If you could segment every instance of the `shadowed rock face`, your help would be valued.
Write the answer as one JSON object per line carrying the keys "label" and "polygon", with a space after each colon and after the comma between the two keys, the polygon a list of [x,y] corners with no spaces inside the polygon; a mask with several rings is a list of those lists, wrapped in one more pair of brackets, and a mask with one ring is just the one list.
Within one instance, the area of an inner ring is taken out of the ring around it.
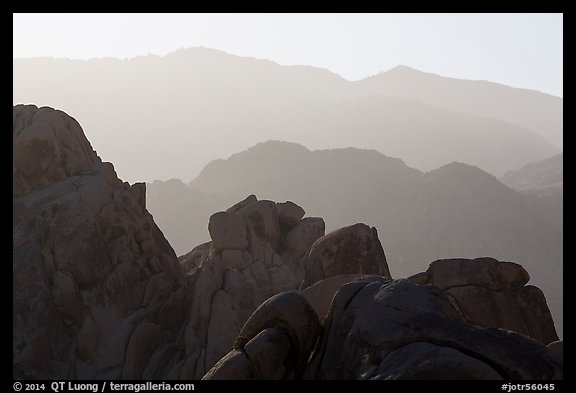
{"label": "shadowed rock face", "polygon": [[32,106],[15,106],[13,112],[13,196],[13,320],[13,374],[15,378],[67,379],[120,378],[137,378],[163,375],[170,366],[169,362],[163,363],[159,357],[174,347],[187,298],[185,280],[173,251],[145,208],[145,184],[129,185],[118,180],[111,164],[101,162],[76,121],[60,111]]}
{"label": "shadowed rock face", "polygon": [[[250,196],[225,211],[213,214],[208,225],[212,240],[195,248],[179,260],[145,208],[145,185],[120,182],[111,164],[100,161],[77,122],[59,110],[18,105],[13,108],[13,378],[50,379],[197,379],[206,374],[207,379],[251,378],[274,379],[317,378],[488,378],[523,379],[556,378],[560,375],[561,344],[546,346],[520,334],[472,326],[466,323],[490,320],[491,326],[522,330],[548,343],[552,337],[545,319],[546,301],[535,287],[525,286],[528,274],[516,265],[484,260],[473,266],[465,262],[434,262],[428,272],[412,279],[436,285],[417,285],[406,280],[392,281],[376,231],[360,223],[324,236],[324,220],[305,216],[304,209],[291,202],[278,203]],[[536,318],[524,319],[525,325],[515,325],[492,315],[498,308],[482,308],[487,314],[470,314],[474,298],[451,291],[463,284],[514,295],[518,311],[538,310]],[[293,292],[308,273],[311,286],[301,293]],[[432,359],[423,365],[416,359]]]}
{"label": "shadowed rock face", "polygon": [[102,162],[88,143],[80,126],[75,120],[64,113],[46,107],[38,109],[34,106],[28,106],[17,106],[13,112],[13,196],[16,197],[28,194],[34,190],[50,185],[71,176],[77,176],[93,172],[94,167]]}
{"label": "shadowed rock face", "polygon": [[414,284],[407,280],[398,280],[388,283],[377,278],[347,285],[341,288],[334,299],[329,317],[323,326],[325,330],[305,375],[310,378],[329,379],[405,379],[426,379],[432,377],[436,379],[549,379],[561,377],[561,367],[543,344],[519,334],[501,330],[482,328],[466,324],[441,291],[434,287]]}
{"label": "shadowed rock face", "polygon": [[530,278],[526,270],[520,265],[509,262],[500,262],[491,258],[478,258],[476,259],[451,259],[434,261],[426,271],[410,278],[414,281],[421,284],[432,284],[443,291],[468,323],[485,327],[497,327],[518,332],[532,337],[546,344],[558,340],[554,324],[544,296],[540,289],[532,285],[526,285]]}
{"label": "shadowed rock face", "polygon": [[547,345],[548,346],[546,347],[550,349],[552,353],[561,364],[563,364],[563,340],[559,340],[551,343]]}
{"label": "shadowed rock face", "polygon": [[130,185],[118,179],[111,164],[101,162],[76,121],[59,110],[17,105],[14,109],[14,142],[13,257],[14,376],[20,378],[199,378],[230,348],[244,323],[261,302],[277,293],[296,288],[304,276],[304,259],[311,244],[325,233],[322,218],[304,218],[304,210],[292,202],[259,201],[253,195],[224,212],[213,214],[208,225],[213,241],[193,250],[180,262],[145,208],[145,188],[143,184]]}
{"label": "shadowed rock face", "polygon": [[[510,331],[468,325],[442,291],[434,286],[416,284],[405,279],[388,281],[382,277],[370,277],[341,286],[335,296],[329,313],[320,330],[313,329],[314,324],[305,320],[313,321],[314,314],[304,298],[288,293],[278,295],[261,306],[244,326],[243,332],[248,332],[239,346],[230,352],[207,373],[204,379],[244,379],[257,377],[264,379],[407,379],[520,379],[546,380],[562,378],[562,367],[557,354],[536,340]],[[303,348],[308,348],[309,359],[301,375],[296,365],[279,373],[269,370],[255,374],[259,364],[288,359],[291,352],[300,355]],[[308,340],[318,338],[314,349],[290,337],[289,332],[305,332]],[[250,347],[259,347],[259,352],[253,351]]]}
{"label": "shadowed rock face", "polygon": [[326,278],[344,274],[374,274],[381,275],[387,278],[391,278],[386,259],[375,228],[360,223],[334,231],[318,240],[312,246],[306,261],[306,274],[301,286],[301,290]]}
{"label": "shadowed rock face", "polygon": [[294,292],[285,292],[274,296],[262,304],[247,321],[236,341],[233,350],[224,357],[205,375],[203,379],[291,379],[300,378],[306,366],[309,355],[313,349],[320,330],[320,324],[315,311],[303,296]]}

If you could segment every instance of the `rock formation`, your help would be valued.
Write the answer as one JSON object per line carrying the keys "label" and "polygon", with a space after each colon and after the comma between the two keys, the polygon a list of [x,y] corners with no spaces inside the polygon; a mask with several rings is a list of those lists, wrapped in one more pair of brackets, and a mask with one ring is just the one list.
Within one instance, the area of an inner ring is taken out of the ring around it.
{"label": "rock formation", "polygon": [[412,168],[399,159],[386,156],[375,151],[349,148],[311,151],[298,144],[269,140],[223,160],[216,160],[208,164],[198,177],[187,185],[170,182],[148,184],[149,210],[179,256],[207,240],[206,223],[213,212],[228,206],[250,194],[264,195],[273,200],[291,199],[306,208],[307,214],[325,218],[328,232],[360,222],[376,227],[384,248],[390,270],[395,277],[407,277],[426,270],[430,261],[454,257],[471,258],[490,256],[500,260],[517,262],[530,272],[532,283],[544,291],[560,337],[562,333],[563,297],[563,215],[562,192],[556,192],[544,198],[517,192],[500,183],[498,179],[479,169],[462,163],[453,163],[424,174]]}
{"label": "rock formation", "polygon": [[549,348],[555,358],[562,364],[563,364],[563,340],[559,340],[551,343],[547,345],[547,348]]}
{"label": "rock formation", "polygon": [[496,327],[514,331],[530,336],[546,344],[558,340],[551,314],[542,291],[533,285],[526,285],[530,278],[528,272],[521,266],[515,263],[507,262],[500,262],[491,258],[479,258],[475,259],[451,259],[434,261],[426,271],[410,278],[415,282],[422,284],[431,284],[443,290],[454,306],[468,323],[485,327]]}
{"label": "rock formation", "polygon": [[[488,259],[435,261],[427,271],[409,280],[392,280],[376,230],[361,223],[324,235],[325,225],[322,218],[306,217],[303,209],[291,201],[279,203],[250,196],[226,210],[212,214],[207,226],[211,239],[178,259],[145,207],[145,184],[128,184],[118,179],[111,164],[100,161],[76,120],[52,108],[20,105],[13,107],[13,378],[21,379],[200,379],[255,378],[259,379],[342,378],[468,378],[545,379],[561,377],[562,343],[549,343],[557,338],[543,294],[536,287],[526,286],[528,275],[520,266]],[[543,343],[518,333],[495,329],[502,327],[535,337]],[[431,359],[422,365],[420,359]]]}
{"label": "rock formation", "polygon": [[374,274],[381,275],[387,278],[391,278],[385,255],[378,237],[376,229],[360,223],[334,231],[318,240],[313,244],[307,258],[305,267],[306,273],[305,278],[301,285],[302,289],[326,278],[346,274]]}
{"label": "rock formation", "polygon": [[441,291],[431,286],[418,285],[406,280],[387,282],[382,279],[370,279],[343,286],[334,298],[329,317],[323,326],[324,331],[305,374],[307,378],[324,379],[545,379],[561,378],[561,367],[544,345],[523,335],[507,331],[476,327],[465,323]]}
{"label": "rock formation", "polygon": [[91,147],[78,123],[64,113],[50,108],[18,105],[13,111],[13,376],[19,378],[63,379],[126,378],[159,377],[167,373],[171,363],[165,361],[175,350],[177,336],[188,299],[186,281],[172,249],[145,208],[145,186],[141,183],[130,185],[118,180],[111,164],[102,162]]}
{"label": "rock formation", "polygon": [[278,203],[265,200],[257,200],[256,196],[252,195],[225,211],[212,214],[208,227],[212,241],[199,246],[180,258],[185,274],[197,277],[191,309],[184,336],[187,358],[178,375],[181,378],[199,378],[230,350],[243,325],[260,304],[272,296],[284,291],[296,289],[304,276],[304,260],[311,245],[324,234],[324,221],[320,218],[303,218],[304,210],[292,202]]}
{"label": "rock formation", "polygon": [[145,186],[138,183],[131,186],[118,180],[111,164],[102,162],[93,150],[76,121],[60,111],[32,106],[15,106],[14,110],[13,221],[14,340],[13,344],[14,376],[21,378],[200,378],[231,346],[244,323],[261,302],[280,292],[297,288],[304,276],[304,260],[311,244],[324,234],[324,221],[320,218],[303,218],[304,210],[292,202],[259,201],[253,195],[224,212],[214,213],[208,226],[212,241],[193,250],[179,261],[145,208]]}
{"label": "rock formation", "polygon": [[[273,379],[440,379],[515,379],[546,380],[562,378],[562,367],[557,354],[539,342],[521,334],[499,329],[483,328],[467,324],[442,291],[433,286],[416,284],[406,279],[388,280],[382,277],[368,277],[342,286],[334,298],[329,313],[320,330],[315,329],[310,307],[303,298],[290,293],[280,294],[261,306],[243,327],[242,341],[207,373],[205,379],[246,379],[250,378]],[[287,332],[306,332],[308,340],[315,333],[318,340],[313,350]],[[285,365],[290,358],[293,366],[279,374],[273,369],[258,368],[261,363]],[[310,360],[303,366],[293,359],[301,358]],[[303,347],[310,349],[306,356],[302,356]],[[298,319],[293,313],[298,310]]]}
{"label": "rock formation", "polygon": [[285,292],[274,296],[262,304],[247,321],[234,345],[234,349],[223,358],[205,375],[204,379],[293,379],[301,377],[320,330],[320,325],[317,315],[304,297],[294,292]]}
{"label": "rock formation", "polygon": [[[360,223],[323,236],[325,225],[322,218],[304,217],[304,210],[292,202],[277,203],[265,200],[258,200],[253,194],[226,210],[212,215],[208,227],[212,241],[197,247],[180,259],[186,273],[197,277],[191,314],[186,327],[185,344],[188,360],[182,367],[178,377],[191,378],[201,376],[229,351],[239,334],[242,326],[260,304],[276,294],[289,290],[296,290],[301,282],[314,283],[325,278],[353,273],[370,273],[390,276],[384,253],[375,229]],[[316,318],[322,318],[335,292],[334,288],[316,296],[315,306],[311,310],[317,313]],[[258,340],[271,340],[269,332]],[[243,364],[234,354],[234,361]],[[252,377],[257,378],[259,374],[255,373]]]}

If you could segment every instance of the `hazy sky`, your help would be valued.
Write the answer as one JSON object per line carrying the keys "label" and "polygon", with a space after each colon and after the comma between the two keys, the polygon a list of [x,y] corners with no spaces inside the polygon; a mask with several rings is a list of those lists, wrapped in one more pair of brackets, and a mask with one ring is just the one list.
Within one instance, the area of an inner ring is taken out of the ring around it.
{"label": "hazy sky", "polygon": [[326,68],[350,80],[357,80],[402,64],[424,71],[458,78],[488,80],[513,86],[534,89],[559,96],[563,96],[563,14],[13,14],[13,58],[43,56],[78,58],[109,57],[123,58],[149,54],[165,55],[177,49],[198,46],[218,49],[238,55],[269,59],[284,65],[302,64]]}

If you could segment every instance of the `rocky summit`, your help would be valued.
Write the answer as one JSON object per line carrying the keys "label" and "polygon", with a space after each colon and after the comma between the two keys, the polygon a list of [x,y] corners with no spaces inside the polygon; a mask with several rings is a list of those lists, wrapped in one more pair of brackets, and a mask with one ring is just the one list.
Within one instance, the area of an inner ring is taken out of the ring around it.
{"label": "rocky summit", "polygon": [[292,201],[260,200],[253,194],[225,210],[214,213],[206,224],[211,239],[178,258],[146,209],[144,183],[131,185],[118,179],[112,164],[103,162],[93,150],[78,122],[63,112],[46,107],[16,105],[13,110],[13,379],[516,379],[539,380],[561,379],[563,375],[563,344],[558,338],[544,294],[529,284],[529,273],[519,265],[490,258],[435,260],[426,271],[406,279],[392,277],[377,230],[359,222],[327,234],[323,218],[306,216],[305,210]]}
{"label": "rocky summit", "polygon": [[79,124],[63,112],[44,107],[16,106],[13,111],[13,374],[15,378],[61,379],[136,378],[166,375],[171,365],[167,362],[177,350],[178,331],[185,320],[185,311],[189,302],[187,281],[172,249],[145,208],[145,185],[141,183],[130,185],[119,180],[111,164],[102,162],[92,149]]}

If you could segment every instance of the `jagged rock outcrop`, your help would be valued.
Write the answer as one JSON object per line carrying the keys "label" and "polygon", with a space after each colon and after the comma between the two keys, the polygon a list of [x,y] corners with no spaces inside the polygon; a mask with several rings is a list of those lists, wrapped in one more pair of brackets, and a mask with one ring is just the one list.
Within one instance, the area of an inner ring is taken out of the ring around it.
{"label": "jagged rock outcrop", "polygon": [[[209,226],[212,241],[196,248],[179,259],[190,274],[198,275],[191,315],[186,330],[186,347],[188,359],[197,358],[196,363],[185,364],[179,375],[185,378],[200,377],[229,351],[243,324],[260,304],[276,294],[289,290],[296,290],[302,281],[313,283],[336,275],[353,274],[339,283],[340,285],[360,273],[371,273],[390,277],[386,259],[375,229],[362,224],[352,225],[324,236],[325,223],[321,218],[304,218],[304,210],[292,202],[277,203],[265,200],[258,200],[253,194],[224,212],[217,212],[211,216]],[[318,294],[312,310],[316,312],[316,318],[323,318],[338,286],[333,283],[326,285],[322,293]],[[229,354],[230,361],[244,371],[245,365],[236,354]],[[271,340],[275,333],[267,332],[260,340]],[[216,378],[224,378],[224,374],[216,374]],[[311,290],[303,296],[311,296]]]}
{"label": "jagged rock outcrop", "polygon": [[118,180],[111,164],[102,162],[92,149],[79,124],[65,113],[50,108],[18,105],[13,111],[13,378],[68,379],[127,378],[160,377],[168,372],[171,362],[164,362],[167,353],[173,352],[187,301],[186,284],[175,254],[145,208],[145,185],[137,183],[131,186]]}
{"label": "jagged rock outcrop", "polygon": [[[310,246],[324,234],[324,221],[320,218],[303,218],[304,210],[292,202],[277,203],[265,200],[258,200],[253,194],[224,212],[218,212],[212,215],[208,226],[212,241],[198,247],[179,259],[186,273],[197,277],[191,311],[185,330],[184,336],[187,358],[178,374],[180,378],[199,378],[230,350],[243,325],[260,304],[272,296],[284,291],[296,289],[304,276],[304,259]],[[269,340],[269,333],[263,339]]]}
{"label": "jagged rock outcrop", "polygon": [[45,107],[38,109],[34,106],[16,106],[13,112],[13,196],[16,197],[28,194],[35,189],[50,185],[71,176],[79,176],[86,173],[91,173],[96,165],[101,163],[101,161],[88,143],[79,124],[73,119],[62,112]]}
{"label": "jagged rock outcrop", "polygon": [[303,289],[326,278],[346,274],[374,274],[381,275],[387,278],[391,278],[385,255],[377,234],[376,228],[371,228],[364,224],[359,223],[332,232],[318,240],[312,246],[306,260],[305,268],[306,274],[300,288]]}
{"label": "jagged rock outcrop", "polygon": [[515,263],[507,262],[500,262],[492,258],[479,258],[475,259],[453,259],[439,260],[432,262],[426,271],[411,277],[413,281],[422,284],[431,284],[443,290],[455,307],[468,323],[484,327],[495,327],[515,331],[532,337],[546,344],[558,340],[558,336],[544,295],[540,289],[532,285],[526,285],[530,278],[528,272],[521,266]]}

